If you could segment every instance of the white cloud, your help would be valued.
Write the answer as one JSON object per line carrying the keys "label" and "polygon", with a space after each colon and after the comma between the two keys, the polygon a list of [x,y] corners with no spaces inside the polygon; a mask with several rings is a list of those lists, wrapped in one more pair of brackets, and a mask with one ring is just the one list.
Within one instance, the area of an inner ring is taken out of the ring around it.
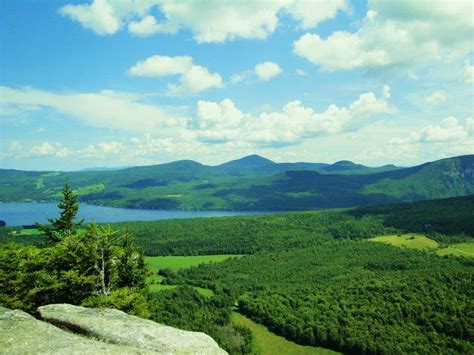
{"label": "white cloud", "polygon": [[69,4],[61,8],[59,12],[61,15],[70,17],[71,19],[80,23],[86,28],[92,30],[100,35],[108,35],[116,33],[120,27],[120,21],[114,12],[114,8],[105,0],[94,0],[90,5],[86,4],[75,5]]}
{"label": "white cloud", "polygon": [[464,124],[461,123],[455,118],[451,116],[441,120],[439,124],[428,125],[416,131],[413,131],[403,137],[395,137],[389,140],[389,145],[400,145],[424,143],[436,144],[437,143],[458,143],[464,146],[464,144],[470,141],[472,145],[472,138],[474,138],[474,118],[471,117],[466,119]]}
{"label": "white cloud", "polygon": [[[314,27],[323,21],[335,17],[338,11],[348,11],[349,8],[345,0],[318,1],[296,0],[247,1],[199,0],[190,0],[183,2],[178,2],[174,0],[150,0],[144,1],[122,0],[94,0],[91,4],[67,5],[60,9],[60,13],[80,23],[85,27],[101,35],[115,33],[128,24],[128,30],[133,34],[139,36],[146,36],[156,33],[174,33],[181,29],[189,29],[193,34],[195,40],[199,42],[222,42],[235,39],[264,39],[276,29],[282,15],[289,15],[297,21],[300,27],[305,29]],[[163,19],[158,21],[150,12],[152,8],[157,9],[161,12]]]}
{"label": "white cloud", "polygon": [[460,141],[468,137],[469,135],[467,126],[460,125],[457,119],[453,117],[448,117],[440,121],[440,125],[430,125],[425,127],[420,131],[419,136],[419,141],[428,143],[435,142]]}
{"label": "white cloud", "polygon": [[320,38],[320,36],[316,34],[307,33],[294,42],[294,53],[307,59],[314,64],[320,65],[324,70],[331,71],[342,69],[350,69],[363,66],[381,66],[388,64],[389,60],[386,53],[380,49],[366,50],[363,46],[363,42],[358,36],[342,31],[335,32],[325,40]]}
{"label": "white cloud", "polygon": [[131,76],[154,77],[158,77],[174,75],[179,75],[179,84],[168,84],[168,94],[178,96],[189,94],[193,94],[201,92],[211,88],[219,88],[223,86],[223,81],[221,76],[217,73],[210,73],[207,68],[193,64],[193,59],[189,56],[177,56],[173,57],[156,55],[150,57],[143,61],[138,62],[127,71]]}
{"label": "white cloud", "polygon": [[168,33],[172,34],[177,32],[178,28],[174,24],[170,23],[158,23],[154,17],[150,15],[145,15],[141,20],[137,21],[133,21],[128,24],[128,28],[129,32],[137,36],[144,37],[157,33]]}
{"label": "white cloud", "polygon": [[300,1],[289,1],[285,8],[286,11],[294,18],[299,21],[303,29],[308,29],[314,27],[325,20],[335,17],[338,11],[349,11],[349,6],[345,0],[336,0],[314,1],[302,0]]}
{"label": "white cloud", "polygon": [[99,147],[100,151],[106,154],[119,154],[123,146],[122,143],[114,141],[110,141],[112,142],[103,142],[98,144],[98,149]]}
{"label": "white cloud", "polygon": [[234,140],[262,146],[280,146],[297,144],[305,139],[323,135],[336,134],[356,130],[371,122],[382,114],[389,114],[394,111],[385,99],[377,98],[371,91],[362,95],[347,107],[339,107],[331,104],[325,111],[318,113],[310,108],[304,107],[300,101],[293,101],[284,106],[281,112],[263,112],[257,116],[246,114],[237,109],[231,100],[226,99],[219,103],[203,101],[198,101],[196,116],[189,122],[188,126],[193,132],[196,139],[205,142],[224,142]]}
{"label": "white cloud", "polygon": [[243,82],[249,82],[257,80],[263,81],[267,81],[281,74],[283,71],[277,63],[266,61],[255,65],[254,68],[237,73],[232,75],[230,79],[230,84],[235,84]]}
{"label": "white cloud", "polygon": [[190,70],[193,66],[193,59],[189,56],[177,56],[173,57],[154,55],[142,61],[137,62],[134,66],[129,69],[128,73],[133,76],[137,76],[156,77],[182,74]]}
{"label": "white cloud", "polygon": [[180,126],[180,119],[172,115],[165,110],[158,106],[141,102],[142,98],[140,95],[110,91],[103,91],[95,93],[78,93],[58,94],[31,88],[14,89],[14,88],[0,86],[0,100],[3,105],[19,109],[24,105],[34,105],[52,109],[64,115],[73,117],[82,121],[89,126],[101,127],[139,131],[156,131],[168,127]]}
{"label": "white cloud", "polygon": [[254,68],[254,72],[257,77],[262,80],[266,81],[279,75],[282,71],[282,70],[279,65],[273,62],[266,61],[268,62],[258,63]]}
{"label": "white cloud", "polygon": [[369,5],[369,11],[356,32],[337,31],[324,39],[316,34],[307,33],[294,42],[294,53],[307,59],[325,71],[346,70],[357,68],[363,68],[376,71],[383,69],[397,70],[409,68],[421,63],[433,60],[442,60],[446,61],[458,58],[463,58],[472,48],[472,32],[474,28],[474,21],[472,16],[473,4],[471,0],[460,0],[448,2],[441,0],[430,1],[426,0],[413,1],[409,0],[370,0]]}
{"label": "white cloud", "polygon": [[391,93],[390,88],[388,85],[384,85],[383,88],[383,95],[385,99],[387,99],[391,97]]}
{"label": "white cloud", "polygon": [[68,157],[73,153],[70,149],[63,146],[59,143],[52,144],[48,142],[43,142],[43,143],[33,146],[27,154],[23,154],[22,158],[23,157],[46,157],[50,156],[60,158]]}
{"label": "white cloud", "polygon": [[441,90],[438,90],[429,95],[424,98],[425,102],[430,105],[438,105],[446,101],[448,97],[446,93],[445,92]]}

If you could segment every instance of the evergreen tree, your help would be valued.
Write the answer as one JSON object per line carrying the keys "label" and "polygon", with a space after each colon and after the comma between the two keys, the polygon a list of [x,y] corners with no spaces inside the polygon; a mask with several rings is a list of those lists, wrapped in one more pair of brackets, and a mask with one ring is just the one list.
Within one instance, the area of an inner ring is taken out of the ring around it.
{"label": "evergreen tree", "polygon": [[58,204],[58,207],[61,211],[59,218],[48,218],[49,225],[36,224],[38,229],[44,232],[49,239],[54,242],[58,242],[65,235],[73,235],[79,226],[83,224],[83,219],[76,221],[75,220],[79,207],[76,196],[66,180],[62,193],[63,197]]}

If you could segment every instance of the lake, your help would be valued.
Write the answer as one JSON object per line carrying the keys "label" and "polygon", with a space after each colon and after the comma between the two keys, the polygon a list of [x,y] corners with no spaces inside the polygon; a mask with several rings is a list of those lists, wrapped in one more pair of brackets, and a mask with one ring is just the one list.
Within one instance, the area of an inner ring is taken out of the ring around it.
{"label": "lake", "polygon": [[[254,211],[187,211],[165,210],[142,210],[118,208],[99,206],[84,204],[80,204],[78,218],[83,218],[87,222],[95,221],[100,222],[144,221],[171,219],[178,219],[202,217],[215,217],[241,215],[254,215],[258,214],[269,213],[269,211],[264,212]],[[8,226],[30,225],[36,222],[46,223],[48,218],[55,218],[59,216],[59,210],[56,203],[0,203],[0,220],[4,220]]]}

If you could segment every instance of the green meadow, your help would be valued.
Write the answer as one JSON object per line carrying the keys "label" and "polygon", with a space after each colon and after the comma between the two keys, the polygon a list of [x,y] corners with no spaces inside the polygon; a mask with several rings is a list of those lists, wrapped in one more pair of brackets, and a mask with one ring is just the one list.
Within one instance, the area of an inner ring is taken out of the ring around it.
{"label": "green meadow", "polygon": [[[215,263],[223,261],[232,257],[239,257],[242,255],[202,255],[198,256],[154,256],[145,258],[150,271],[153,274],[149,276],[150,287],[150,291],[154,293],[175,288],[179,285],[170,285],[162,284],[163,277],[157,274],[160,269],[169,269],[173,271],[177,271],[202,264]],[[194,287],[202,296],[211,297],[215,294],[212,290],[199,287]]]}
{"label": "green meadow", "polygon": [[398,247],[403,247],[420,250],[434,250],[438,256],[452,255],[467,257],[474,257],[474,243],[470,242],[464,243],[453,244],[446,247],[442,247],[434,240],[422,235],[414,234],[405,234],[403,235],[393,235],[376,237],[368,240],[371,241],[387,244]]}
{"label": "green meadow", "polygon": [[415,249],[435,249],[439,247],[439,244],[435,241],[422,235],[414,234],[406,234],[402,235],[392,235],[376,237],[369,240],[382,243],[388,244],[399,247],[405,247]]}
{"label": "green meadow", "polygon": [[241,255],[227,255],[210,255],[188,256],[156,256],[146,257],[146,261],[149,268],[153,273],[157,273],[161,269],[170,269],[174,271],[199,265],[203,263],[220,262],[232,257],[240,257]]}
{"label": "green meadow", "polygon": [[295,355],[311,355],[334,354],[338,354],[337,352],[327,349],[311,346],[303,346],[290,341],[269,331],[266,327],[255,322],[237,312],[232,312],[232,322],[236,325],[243,326],[251,330],[254,338],[254,353],[261,355],[272,355],[276,354]]}
{"label": "green meadow", "polygon": [[451,245],[449,247],[443,248],[437,250],[436,253],[441,256],[446,255],[454,255],[468,257],[474,257],[474,243],[461,243],[457,244]]}

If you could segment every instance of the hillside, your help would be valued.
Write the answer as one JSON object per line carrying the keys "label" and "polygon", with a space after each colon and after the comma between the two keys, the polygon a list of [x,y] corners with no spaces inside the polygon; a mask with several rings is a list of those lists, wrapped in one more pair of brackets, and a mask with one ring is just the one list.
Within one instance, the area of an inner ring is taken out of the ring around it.
{"label": "hillside", "polygon": [[43,172],[8,170],[0,170],[0,195],[3,202],[24,201],[50,201],[58,198],[60,189],[66,179],[75,188],[81,202],[118,207],[150,209],[217,210],[298,210],[322,208],[364,206],[469,195],[474,193],[474,155],[454,157],[407,168],[398,168],[390,165],[378,168],[371,168],[348,161],[340,161],[333,164],[311,163],[275,163],[256,154],[216,166],[207,166],[194,161],[184,160],[160,165],[136,167],[113,171],[57,172]]}

